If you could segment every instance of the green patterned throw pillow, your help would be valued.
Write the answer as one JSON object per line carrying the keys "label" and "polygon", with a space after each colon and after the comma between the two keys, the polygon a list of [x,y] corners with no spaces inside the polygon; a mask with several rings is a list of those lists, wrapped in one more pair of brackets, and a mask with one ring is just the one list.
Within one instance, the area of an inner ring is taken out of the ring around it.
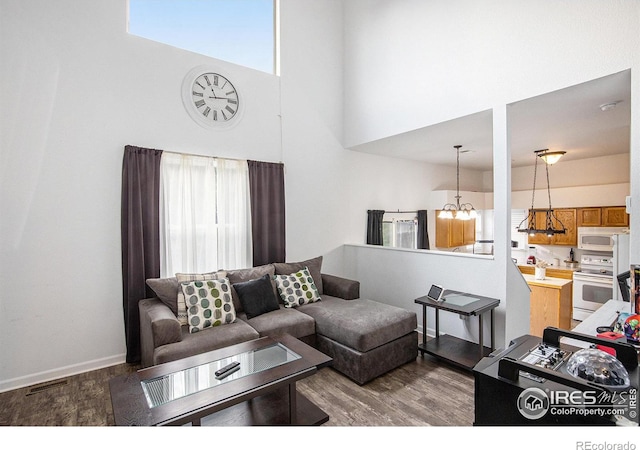
{"label": "green patterned throw pillow", "polygon": [[[221,270],[216,272],[202,273],[177,273],[176,278],[180,286],[183,282],[196,281],[215,280],[225,278],[227,275],[226,271]],[[181,326],[188,325],[188,319],[187,308],[185,302],[185,297],[181,288],[179,288],[177,298],[177,317]]]}
{"label": "green patterned throw pillow", "polygon": [[189,332],[194,333],[207,328],[235,322],[236,316],[231,294],[231,287],[228,278],[218,280],[204,280],[185,282],[181,283],[181,288],[184,295],[188,318]]}
{"label": "green patterned throw pillow", "polygon": [[295,307],[321,300],[320,296],[307,266],[303,269],[289,275],[275,275],[275,280],[278,291],[284,303],[284,306],[288,308]]}

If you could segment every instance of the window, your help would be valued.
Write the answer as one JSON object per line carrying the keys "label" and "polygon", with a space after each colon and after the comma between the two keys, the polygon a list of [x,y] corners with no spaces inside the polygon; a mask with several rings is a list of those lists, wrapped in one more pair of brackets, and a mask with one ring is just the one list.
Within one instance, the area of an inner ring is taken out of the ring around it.
{"label": "window", "polygon": [[409,220],[393,219],[391,220],[383,221],[383,246],[412,249],[417,249],[417,219]]}
{"label": "window", "polygon": [[132,34],[194,52],[202,54],[269,73],[274,73],[275,49],[275,0],[129,0],[129,18],[128,31]]}
{"label": "window", "polygon": [[234,269],[252,266],[252,246],[248,168],[246,161],[239,161],[164,152],[161,162],[160,198],[160,249],[161,277],[169,277],[177,273],[204,273],[222,269]]}

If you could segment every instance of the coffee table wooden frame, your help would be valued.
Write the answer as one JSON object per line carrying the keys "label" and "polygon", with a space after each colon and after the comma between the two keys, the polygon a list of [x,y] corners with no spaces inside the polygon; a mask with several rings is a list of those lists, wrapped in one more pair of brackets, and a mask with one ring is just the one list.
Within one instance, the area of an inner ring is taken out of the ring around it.
{"label": "coffee table wooden frame", "polygon": [[[235,425],[270,425],[283,424],[316,425],[326,422],[329,416],[296,390],[296,382],[311,375],[321,368],[331,364],[331,358],[289,335],[266,337],[140,370],[134,373],[122,375],[109,381],[115,424],[119,426],[130,425],[144,426],[202,424],[204,418],[205,424]],[[151,379],[277,343],[277,341],[299,355],[300,359],[260,372],[246,376],[152,408],[148,405],[140,381]]]}

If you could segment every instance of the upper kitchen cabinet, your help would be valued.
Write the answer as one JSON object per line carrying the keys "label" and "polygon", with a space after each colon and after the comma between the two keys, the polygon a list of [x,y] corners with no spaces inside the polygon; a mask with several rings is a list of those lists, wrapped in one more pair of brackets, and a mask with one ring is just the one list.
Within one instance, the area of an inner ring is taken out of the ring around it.
{"label": "upper kitchen cabinet", "polygon": [[577,212],[578,220],[578,226],[583,227],[592,227],[601,226],[602,218],[602,209],[598,207],[593,207],[591,208],[579,208]]}
{"label": "upper kitchen cabinet", "polygon": [[626,212],[626,207],[623,206],[619,207],[602,207],[602,226],[609,227],[619,227],[617,226],[628,227],[629,225],[629,216]]}
{"label": "upper kitchen cabinet", "polygon": [[578,208],[577,212],[578,218],[578,226],[583,227],[629,227],[629,217],[624,206],[610,206],[608,207],[600,207]]}
{"label": "upper kitchen cabinet", "polygon": [[[577,235],[576,212],[575,208],[553,209],[557,220],[554,220],[553,228],[562,228],[558,222],[559,221],[565,229],[565,233],[548,236],[543,233],[538,233],[532,236],[528,235],[528,244],[551,245],[577,246]],[[534,210],[536,225],[536,229],[546,229],[546,210]]]}
{"label": "upper kitchen cabinet", "polygon": [[438,217],[439,210],[436,213],[436,247],[441,248],[450,248],[475,244],[476,240],[476,219],[465,220],[445,219]]}
{"label": "upper kitchen cabinet", "polygon": [[[551,245],[557,245],[576,246],[577,244],[576,209],[556,209],[554,212],[558,221],[560,221],[565,228],[565,233],[553,235],[551,238]],[[561,228],[557,222],[553,223],[555,228]]]}

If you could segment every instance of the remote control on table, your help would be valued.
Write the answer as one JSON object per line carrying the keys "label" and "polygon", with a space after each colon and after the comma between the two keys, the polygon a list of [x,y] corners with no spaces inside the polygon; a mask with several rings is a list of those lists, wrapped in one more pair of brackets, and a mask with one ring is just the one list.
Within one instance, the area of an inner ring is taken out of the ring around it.
{"label": "remote control on table", "polygon": [[217,379],[222,379],[239,369],[240,363],[236,361],[233,362],[223,367],[215,372],[215,375]]}

